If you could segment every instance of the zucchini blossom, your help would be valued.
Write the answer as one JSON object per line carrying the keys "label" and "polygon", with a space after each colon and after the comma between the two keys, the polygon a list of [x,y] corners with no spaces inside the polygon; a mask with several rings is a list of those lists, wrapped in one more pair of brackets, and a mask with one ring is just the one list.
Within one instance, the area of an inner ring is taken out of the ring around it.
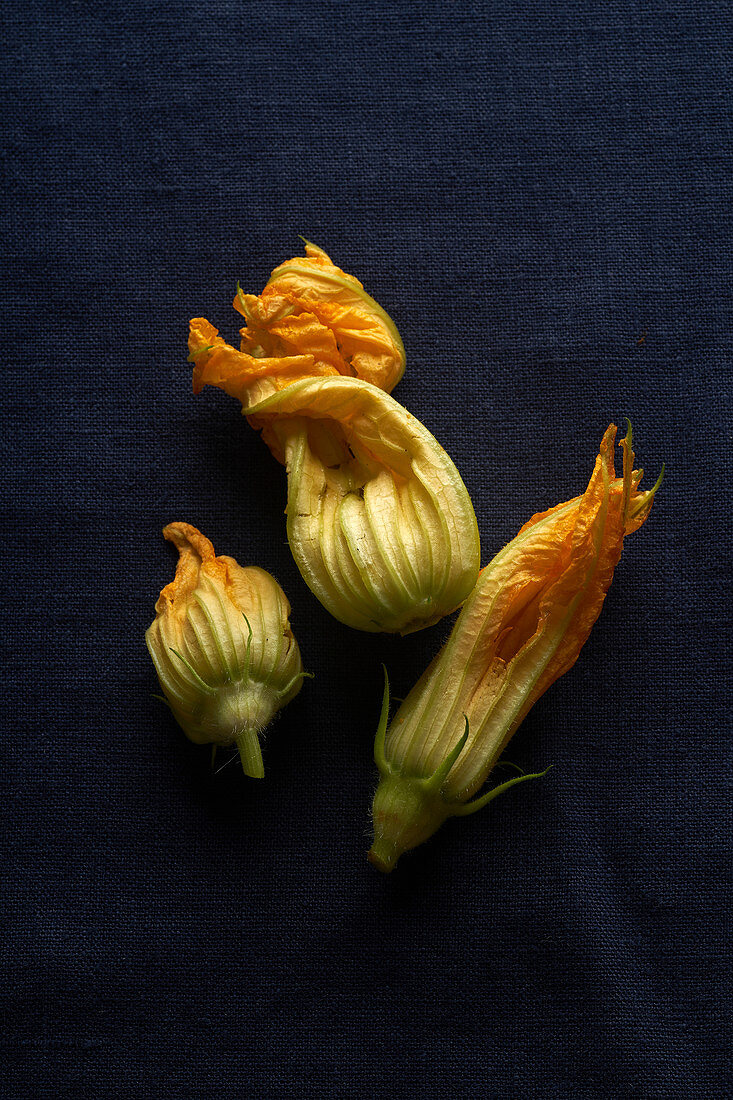
{"label": "zucchini blossom", "polygon": [[290,605],[278,582],[267,572],[257,567],[240,567],[232,557],[216,557],[212,543],[192,525],[176,522],[165,527],[162,534],[178,548],[179,557],[174,580],[164,587],[156,604],[156,618],[146,633],[146,642],[168,705],[187,737],[196,744],[212,743],[214,747],[237,745],[244,773],[256,779],[265,776],[259,737],[278,710],[287,704],[300,690],[304,676],[299,649],[289,624]]}
{"label": "zucchini blossom", "polygon": [[612,424],[605,434],[586,493],[533,517],[484,569],[457,620],[448,641],[399,708],[389,727],[387,686],[375,746],[375,758],[381,777],[373,802],[374,841],[368,859],[382,871],[390,871],[401,854],[428,839],[448,817],[472,814],[511,786],[544,773],[517,776],[477,796],[508,742],[530,709],[553,682],[573,666],[597,618],[620,556],[624,537],[640,528],[648,514],[662,477],[650,491],[638,491],[643,471],[634,469],[630,426],[623,447],[623,477],[615,477],[613,454],[616,427]]}
{"label": "zucchini blossom", "polygon": [[339,620],[362,631],[407,633],[430,625],[456,608],[470,592],[478,574],[480,559],[478,528],[468,492],[452,460],[425,427],[387,393],[404,369],[404,352],[394,325],[354,278],[339,271],[321,251],[308,244],[308,257],[280,265],[260,298],[239,293],[235,303],[249,322],[242,332],[242,351],[226,344],[212,325],[201,317],[191,322],[189,346],[194,367],[194,392],[212,384],[239,400],[250,423],[259,430],[275,457],[285,465],[288,478],[287,529],[290,547],[303,577],[320,602]]}

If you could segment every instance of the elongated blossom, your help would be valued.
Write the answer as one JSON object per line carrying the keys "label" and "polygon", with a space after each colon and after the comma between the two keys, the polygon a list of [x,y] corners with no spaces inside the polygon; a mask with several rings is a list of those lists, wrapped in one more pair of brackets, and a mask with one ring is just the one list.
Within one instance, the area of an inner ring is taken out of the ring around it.
{"label": "elongated blossom", "polygon": [[259,737],[275,714],[299,692],[304,675],[298,646],[290,628],[288,599],[275,579],[260,567],[240,567],[232,557],[216,557],[211,542],[193,526],[178,522],[164,528],[163,535],[177,546],[180,555],[174,580],[163,589],[156,604],[156,617],[145,637],[164,695],[178,723],[191,741],[219,746],[237,745],[245,774],[260,779],[264,773]]}
{"label": "elongated blossom", "polygon": [[452,460],[425,427],[386,392],[398,379],[405,364],[400,341],[392,322],[353,278],[336,269],[326,255],[308,245],[308,257],[279,266],[261,297],[239,294],[235,302],[248,319],[240,351],[225,343],[214,327],[202,318],[192,320],[189,341],[196,393],[206,385],[217,386],[241,402],[244,413],[288,472],[287,530],[291,549],[304,579],[321,602],[337,619],[357,629],[405,633],[428,626],[456,608],[469,595],[478,574],[480,549],[475,515],[467,490]]}
{"label": "elongated blossom", "polygon": [[385,696],[374,756],[382,777],[373,802],[374,842],[368,857],[380,870],[390,871],[401,854],[426,840],[449,817],[471,814],[512,785],[537,775],[516,777],[477,797],[505,746],[532,706],[555,680],[573,666],[599,614],[622,550],[623,538],[640,527],[648,515],[659,483],[646,492],[638,490],[643,471],[634,470],[630,428],[623,442],[623,477],[615,477],[613,452],[616,429],[612,424],[605,434],[589,485],[581,496],[534,516],[482,572],[457,621],[447,643],[399,708],[388,730],[388,692]]}

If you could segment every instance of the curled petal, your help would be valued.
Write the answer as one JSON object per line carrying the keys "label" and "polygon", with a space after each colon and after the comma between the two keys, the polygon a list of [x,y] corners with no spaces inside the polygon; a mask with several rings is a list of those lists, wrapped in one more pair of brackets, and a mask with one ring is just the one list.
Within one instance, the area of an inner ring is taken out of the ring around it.
{"label": "curled petal", "polygon": [[189,358],[194,364],[193,389],[197,394],[207,385],[217,387],[241,402],[245,413],[250,404],[259,403],[274,392],[298,380],[316,375],[337,373],[323,363],[316,363],[311,355],[284,356],[280,358],[255,357],[232,347],[218,335],[218,331],[202,317],[190,321]]}
{"label": "curled petal", "polygon": [[163,530],[164,537],[175,545],[179,552],[179,557],[174,580],[164,587],[154,609],[161,615],[170,609],[173,613],[185,613],[187,602],[198,584],[202,564],[215,561],[215,553],[212,543],[193,526],[187,523],[177,522],[167,525]]}
{"label": "curled petal", "polygon": [[358,377],[390,392],[400,379],[405,369],[404,347],[394,322],[376,301],[368,295],[359,281],[336,266],[322,249],[306,241],[306,256],[293,258],[275,268],[259,299],[239,292],[233,303],[249,322],[243,332],[243,350],[260,349],[263,355],[310,354],[316,363],[325,363],[340,374]]}

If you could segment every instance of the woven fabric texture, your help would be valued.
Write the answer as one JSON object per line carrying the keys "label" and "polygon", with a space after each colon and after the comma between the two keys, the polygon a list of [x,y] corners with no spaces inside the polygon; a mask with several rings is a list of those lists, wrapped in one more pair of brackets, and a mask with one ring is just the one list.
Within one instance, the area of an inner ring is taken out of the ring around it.
{"label": "woven fabric texture", "polygon": [[[731,717],[729,631],[732,138],[730,5],[692,1],[344,3],[339,0],[22,2],[3,9],[4,393],[2,850],[5,873],[0,1094],[13,1100],[280,1098],[720,1098],[730,1096]],[[230,308],[236,285],[258,293],[274,265],[301,250],[301,233],[359,278],[400,327],[409,362],[394,395],[430,428],[456,462],[475,503],[485,563],[532,514],[583,491],[606,425],[630,417],[647,487],[666,462],[667,476],[646,526],[628,541],[601,616],[576,666],[538,702],[512,743],[509,759],[531,771],[555,765],[544,781],[517,787],[472,818],[451,822],[385,877],[366,862],[383,664],[403,697],[448,634],[450,621],[404,639],[355,633],[332,619],[303,584],[285,541],[285,475],[232,400],[213,388],[194,398],[185,348],[188,318],[205,315],[232,341],[242,320]],[[175,560],[160,531],[172,519],[196,524],[221,552],[272,571],[286,590],[305,665],[315,675],[267,734],[264,782],[246,781],[235,763],[212,775],[208,750],[189,744],[162,705],[143,635]]]}

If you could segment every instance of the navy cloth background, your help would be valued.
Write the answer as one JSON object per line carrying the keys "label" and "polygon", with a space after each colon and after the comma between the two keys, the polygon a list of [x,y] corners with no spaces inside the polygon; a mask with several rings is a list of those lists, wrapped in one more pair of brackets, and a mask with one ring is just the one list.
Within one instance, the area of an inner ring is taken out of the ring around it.
{"label": "navy cloth background", "polygon": [[[721,1097],[730,1095],[730,723],[727,639],[731,297],[731,20],[729,4],[666,0],[595,3],[350,3],[296,0],[92,3],[24,0],[3,8],[4,496],[3,866],[3,1098],[454,1097]],[[401,329],[409,365],[394,395],[432,430],[455,460],[476,503],[485,563],[533,513],[583,491],[606,424],[629,416],[648,487],[665,461],[668,475],[646,525],[628,541],[602,614],[575,668],[539,702],[512,743],[509,758],[531,770],[556,765],[544,781],[515,788],[472,819],[453,821],[385,878],[365,861],[375,775],[371,754],[386,662],[396,696],[404,695],[448,633],[449,621],[406,639],[358,634],[334,622],[302,583],[285,542],[285,475],[229,397],[211,388],[194,398],[185,351],[188,317],[204,314],[232,340],[241,322],[230,305],[237,284],[258,293],[273,266],[299,251],[302,233],[363,282]],[[222,552],[273,571],[287,591],[306,666],[316,675],[267,734],[264,782],[247,781],[235,764],[212,776],[208,750],[189,744],[161,704],[143,635],[175,560],[160,528],[176,518],[198,525]]]}

